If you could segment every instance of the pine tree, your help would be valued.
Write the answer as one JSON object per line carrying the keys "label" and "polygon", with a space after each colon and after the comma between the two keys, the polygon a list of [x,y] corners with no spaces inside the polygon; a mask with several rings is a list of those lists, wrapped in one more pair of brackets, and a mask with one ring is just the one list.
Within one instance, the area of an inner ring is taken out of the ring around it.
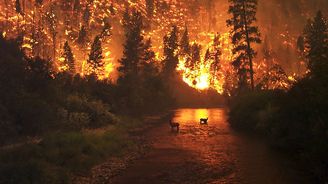
{"label": "pine tree", "polygon": [[261,43],[260,34],[258,27],[253,25],[256,20],[257,20],[255,16],[257,9],[257,0],[229,0],[230,3],[229,12],[232,16],[232,18],[226,21],[228,26],[232,27],[232,42],[234,46],[233,52],[236,56],[234,62],[233,60],[233,65],[237,71],[239,77],[240,87],[245,87],[242,85],[247,85],[248,73],[250,77],[251,87],[254,90],[254,81],[253,58],[255,57],[256,53],[252,47],[252,43]]}
{"label": "pine tree", "polygon": [[190,55],[190,46],[189,35],[187,26],[186,26],[183,34],[181,38],[180,45],[180,54],[181,56],[185,56]]}
{"label": "pine tree", "polygon": [[220,58],[222,54],[220,39],[220,35],[216,35],[214,38],[213,43],[213,52],[211,56],[212,62],[210,66],[210,70],[212,78],[213,78],[212,83],[218,76],[218,74],[221,67]]}
{"label": "pine tree", "polygon": [[313,76],[322,76],[327,75],[328,69],[328,28],[327,21],[323,16],[321,12],[319,11],[316,16],[313,20],[310,19],[307,24],[304,31],[305,42],[306,56],[308,60],[308,68],[310,69],[312,77]]}
{"label": "pine tree", "polygon": [[151,49],[152,47],[151,39],[149,39],[145,42],[142,57],[141,65],[142,69],[141,67],[143,74],[143,78],[144,76],[145,80],[152,80],[150,79],[156,76],[158,72],[157,68],[155,64],[155,52]]}
{"label": "pine tree", "polygon": [[192,70],[193,70],[198,66],[201,61],[201,45],[200,45],[196,43],[195,43],[191,46],[191,50],[190,53],[191,57],[189,61],[187,61],[186,66],[188,68]]}
{"label": "pine tree", "polygon": [[104,58],[102,54],[102,48],[101,39],[99,35],[97,36],[96,36],[92,44],[91,49],[88,60],[87,61],[90,67],[91,71],[91,73],[95,73],[98,74],[102,72],[102,68],[104,65],[103,58],[104,60]]}
{"label": "pine tree", "polygon": [[123,102],[120,104],[123,104],[123,109],[125,106],[129,106],[129,108],[138,109],[145,108],[146,104],[152,100],[150,100],[158,90],[161,90],[156,86],[160,86],[159,82],[155,80],[155,76],[157,72],[154,64],[155,58],[155,53],[151,49],[151,41],[149,40],[145,42],[143,35],[143,24],[142,17],[141,13],[135,10],[130,11],[127,9],[124,14],[122,22],[125,34],[125,42],[123,46],[123,57],[119,60],[120,66],[118,69],[119,73],[118,85],[119,87],[120,93],[124,94]]}
{"label": "pine tree", "polygon": [[299,58],[297,59],[299,59],[298,64],[298,73],[300,76],[301,72],[301,69],[302,63],[305,59],[305,43],[304,36],[299,36],[297,40],[297,50]]}
{"label": "pine tree", "polygon": [[207,62],[209,59],[210,61],[211,55],[209,48],[208,48],[205,53],[204,60],[205,61]]}
{"label": "pine tree", "polygon": [[142,56],[144,47],[143,38],[142,27],[143,29],[142,17],[141,13],[133,9],[131,16],[128,9],[126,10],[123,18],[123,26],[125,34],[125,41],[124,45],[123,56],[121,60],[119,61],[121,65],[118,69],[120,73],[120,77],[121,81],[130,82],[137,80],[139,73],[138,67],[139,67],[142,60]]}
{"label": "pine tree", "polygon": [[179,62],[177,53],[178,45],[178,30],[177,26],[173,26],[171,31],[168,35],[164,36],[164,41],[163,39],[164,45],[164,52],[163,69],[163,73],[165,77],[166,78],[170,78],[175,75],[175,71]]}
{"label": "pine tree", "polygon": [[72,74],[76,73],[75,72],[75,61],[74,56],[72,52],[72,50],[68,43],[68,41],[66,41],[63,48],[62,59],[63,57],[63,63],[67,68],[68,66],[68,71]]}
{"label": "pine tree", "polygon": [[78,35],[78,37],[76,41],[80,46],[80,47],[85,48],[89,40],[88,38],[87,31],[85,27],[85,26],[82,25],[80,28]]}

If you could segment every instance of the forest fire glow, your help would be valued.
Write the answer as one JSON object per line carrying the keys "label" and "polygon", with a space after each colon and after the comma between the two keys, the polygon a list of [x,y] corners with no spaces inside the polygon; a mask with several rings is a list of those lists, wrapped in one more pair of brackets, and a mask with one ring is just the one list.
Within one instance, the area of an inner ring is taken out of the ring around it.
{"label": "forest fire glow", "polygon": [[[163,56],[163,38],[170,30],[174,24],[178,29],[178,40],[182,37],[184,29],[188,29],[191,48],[195,47],[196,56],[179,56],[179,62],[176,69],[185,83],[194,88],[201,90],[215,89],[218,93],[223,93],[225,85],[235,86],[233,79],[228,85],[228,74],[233,74],[231,64],[233,57],[230,31],[225,26],[228,15],[224,13],[216,14],[212,13],[221,9],[227,10],[227,3],[220,4],[211,0],[201,3],[185,1],[172,1],[164,0],[152,1],[142,0],[122,2],[118,0],[108,1],[103,0],[85,1],[69,1],[55,0],[34,1],[18,0],[7,0],[0,3],[0,28],[3,37],[10,39],[15,38],[21,38],[21,47],[30,58],[39,57],[52,60],[55,72],[69,70],[67,66],[63,67],[64,42],[68,42],[74,57],[74,73],[83,76],[96,73],[99,79],[117,79],[118,60],[122,57],[122,45],[124,41],[124,35],[122,18],[126,9],[135,9],[141,12],[145,27],[142,33],[145,39],[151,38],[152,48],[155,53],[156,65],[160,67]],[[103,63],[97,71],[93,71],[88,59],[92,50],[94,39],[97,35],[101,36],[100,40],[102,49]],[[292,42],[294,38],[290,38],[290,34],[287,30],[286,33],[280,33],[283,46],[293,48]],[[255,68],[255,74],[261,78],[264,74],[261,68]],[[259,59],[258,66],[266,60]],[[190,58],[194,63],[190,66]],[[180,45],[177,54],[181,50]]]}

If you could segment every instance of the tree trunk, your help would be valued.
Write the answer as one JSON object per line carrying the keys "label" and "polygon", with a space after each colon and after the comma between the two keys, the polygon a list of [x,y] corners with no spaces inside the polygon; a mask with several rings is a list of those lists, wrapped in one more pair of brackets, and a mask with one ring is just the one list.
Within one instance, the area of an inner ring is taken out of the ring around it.
{"label": "tree trunk", "polygon": [[251,51],[251,47],[249,37],[248,27],[247,23],[246,8],[245,2],[243,2],[243,14],[245,30],[246,35],[247,49],[247,54],[249,59],[250,71],[251,85],[251,89],[254,90],[254,76],[253,65]]}

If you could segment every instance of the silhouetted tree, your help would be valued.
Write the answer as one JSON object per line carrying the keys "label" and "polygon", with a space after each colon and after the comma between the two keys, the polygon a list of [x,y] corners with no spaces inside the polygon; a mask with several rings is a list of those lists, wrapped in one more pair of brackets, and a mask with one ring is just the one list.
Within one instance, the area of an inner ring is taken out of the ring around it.
{"label": "silhouetted tree", "polygon": [[86,28],[82,25],[80,28],[78,35],[78,37],[76,41],[80,48],[83,50],[84,54],[83,55],[85,60],[86,54],[85,54],[87,51],[87,47],[89,42],[89,38],[88,37]]}
{"label": "silhouetted tree", "polygon": [[62,59],[63,57],[63,63],[67,68],[68,66],[68,71],[72,74],[76,73],[75,72],[75,61],[74,56],[72,52],[71,48],[68,43],[68,41],[66,41],[63,48]]}
{"label": "silhouetted tree", "polygon": [[126,10],[122,20],[125,33],[125,40],[123,53],[123,57],[119,61],[121,65],[118,69],[120,73],[120,81],[124,83],[129,83],[137,80],[139,72],[138,68],[140,64],[142,57],[144,47],[142,30],[143,26],[141,13],[135,10],[132,11],[131,16],[128,9]]}
{"label": "silhouetted tree", "polygon": [[250,44],[255,43],[261,43],[260,34],[258,27],[253,25],[256,20],[257,0],[229,0],[230,3],[229,12],[232,16],[232,18],[226,21],[228,26],[232,27],[232,42],[234,46],[233,52],[236,56],[235,60],[233,61],[233,65],[236,69],[239,77],[240,87],[247,84],[248,73],[250,76],[251,88],[254,89],[254,81],[253,58],[255,57],[256,53]]}
{"label": "silhouetted tree", "polygon": [[85,27],[85,26],[82,25],[80,28],[78,35],[78,37],[76,41],[82,48],[86,47],[87,44],[89,40],[88,38],[87,31]]}
{"label": "silhouetted tree", "polygon": [[183,56],[190,55],[190,46],[189,35],[187,26],[186,26],[183,34],[180,41],[180,55]]}
{"label": "silhouetted tree", "polygon": [[[163,99],[165,104],[165,90],[163,86],[163,83],[158,73],[158,69],[155,63],[155,54],[151,47],[151,40],[149,39],[145,42],[143,34],[143,22],[141,13],[135,10],[130,11],[127,9],[124,14],[122,20],[125,36],[125,42],[123,45],[123,57],[119,60],[120,66],[118,69],[119,73],[118,85],[119,89],[120,103],[122,109],[131,108],[132,113],[139,112],[141,110],[152,106],[151,101],[158,104],[159,108],[163,102]],[[154,108],[150,108],[149,110],[154,110]]]}
{"label": "silhouetted tree", "polygon": [[200,45],[196,43],[194,43],[191,47],[190,56],[191,54],[191,56],[190,60],[187,61],[186,66],[187,67],[192,70],[196,70],[195,69],[199,64],[201,61],[201,45]]}
{"label": "silhouetted tree", "polygon": [[298,74],[301,74],[301,67],[302,63],[305,59],[305,43],[304,36],[299,36],[297,40],[297,50],[299,58],[298,65]]}
{"label": "silhouetted tree", "polygon": [[103,55],[102,54],[102,46],[100,36],[98,36],[100,35],[96,36],[91,46],[91,49],[88,60],[87,61],[91,69],[91,72],[99,74],[99,72],[103,72],[101,70],[104,65],[103,59],[104,59]]}
{"label": "silhouetted tree", "polygon": [[143,77],[147,79],[147,78],[151,78],[156,76],[158,74],[158,70],[156,66],[155,65],[155,53],[152,49],[152,46],[151,39],[149,39],[145,42],[144,47],[142,57],[141,65],[143,74]]}
{"label": "silhouetted tree", "polygon": [[327,21],[323,16],[321,12],[319,11],[314,19],[310,19],[307,24],[304,31],[305,41],[306,55],[309,63],[308,66],[311,72],[311,75],[316,76],[327,76],[328,74],[328,28]]}
{"label": "silhouetted tree", "polygon": [[178,42],[178,30],[177,26],[173,26],[170,33],[168,35],[164,36],[164,41],[163,39],[164,45],[164,52],[163,69],[163,73],[166,78],[170,78],[170,77],[174,76],[176,68],[179,62],[178,55],[177,56]]}
{"label": "silhouetted tree", "polygon": [[212,82],[213,82],[217,79],[219,71],[221,67],[220,58],[222,54],[220,39],[220,35],[216,35],[214,38],[213,43],[213,50],[211,54],[210,52],[210,57],[212,61],[210,66],[210,70],[212,78]]}

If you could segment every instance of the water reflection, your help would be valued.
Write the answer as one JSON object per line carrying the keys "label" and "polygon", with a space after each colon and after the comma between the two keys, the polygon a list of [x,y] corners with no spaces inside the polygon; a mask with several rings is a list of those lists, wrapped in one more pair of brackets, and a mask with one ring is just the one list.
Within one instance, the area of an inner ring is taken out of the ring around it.
{"label": "water reflection", "polygon": [[[202,164],[200,173],[204,175],[212,175],[214,182],[217,178],[221,178],[220,182],[226,182],[231,183],[228,177],[235,172],[235,163],[236,157],[233,153],[236,146],[236,138],[231,134],[230,129],[226,120],[226,114],[224,109],[212,109],[180,109],[176,110],[173,120],[180,123],[180,132],[175,137],[174,144],[182,147],[182,149],[192,151],[196,156],[193,158]],[[200,124],[200,118],[208,118],[208,125]]]}
{"label": "water reflection", "polygon": [[179,122],[181,126],[187,126],[194,125],[192,126],[198,125],[201,118],[209,118],[208,123],[209,126],[213,126],[217,127],[220,126],[224,126],[224,128],[227,124],[226,123],[225,109],[216,109],[212,108],[214,109],[179,109],[175,111],[175,115],[173,119],[175,122]]}
{"label": "water reflection", "polygon": [[[287,170],[286,162],[275,156],[267,146],[260,140],[255,139],[240,135],[231,130],[226,119],[226,114],[224,109],[179,109],[174,112],[173,120],[180,123],[180,132],[172,131],[168,124],[166,123],[150,132],[147,138],[154,141],[152,150],[147,154],[148,156],[138,162],[130,171],[128,175],[121,176],[122,182],[117,183],[156,183],[189,184],[218,183],[241,184],[239,183],[266,184],[304,183],[300,174],[296,174]],[[209,118],[208,125],[200,125],[199,118]]]}

